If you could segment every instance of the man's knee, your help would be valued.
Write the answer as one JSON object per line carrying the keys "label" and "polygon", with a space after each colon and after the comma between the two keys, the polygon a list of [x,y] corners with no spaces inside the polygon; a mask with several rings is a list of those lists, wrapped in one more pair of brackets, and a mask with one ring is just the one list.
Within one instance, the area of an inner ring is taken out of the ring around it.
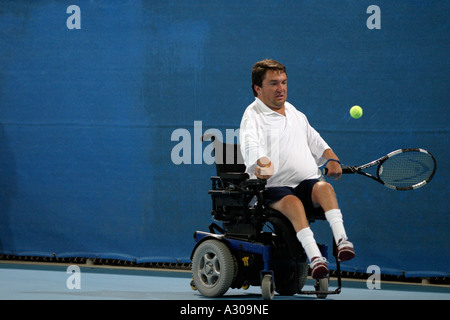
{"label": "man's knee", "polygon": [[300,199],[297,197],[293,195],[286,195],[281,199],[273,205],[274,209],[278,208],[281,210],[279,211],[284,211],[298,207],[303,209],[303,205]]}
{"label": "man's knee", "polygon": [[321,206],[325,212],[331,209],[338,208],[337,198],[334,189],[331,184],[321,181],[314,186],[312,191],[312,195],[311,195],[313,203]]}
{"label": "man's knee", "polygon": [[272,208],[278,211],[279,211],[290,219],[290,220],[300,218],[304,218],[306,215],[305,210],[303,204],[299,198],[293,195],[287,195],[273,205]]}
{"label": "man's knee", "polygon": [[312,191],[313,195],[318,195],[322,194],[335,195],[335,192],[333,187],[330,183],[323,181],[318,181],[314,186]]}

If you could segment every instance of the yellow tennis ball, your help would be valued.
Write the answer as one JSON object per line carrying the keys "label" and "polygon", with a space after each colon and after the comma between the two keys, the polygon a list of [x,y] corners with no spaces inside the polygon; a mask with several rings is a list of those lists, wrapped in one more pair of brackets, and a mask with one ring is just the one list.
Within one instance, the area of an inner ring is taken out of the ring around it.
{"label": "yellow tennis ball", "polygon": [[363,111],[361,107],[356,105],[350,109],[350,114],[352,118],[357,119],[361,117],[363,115]]}

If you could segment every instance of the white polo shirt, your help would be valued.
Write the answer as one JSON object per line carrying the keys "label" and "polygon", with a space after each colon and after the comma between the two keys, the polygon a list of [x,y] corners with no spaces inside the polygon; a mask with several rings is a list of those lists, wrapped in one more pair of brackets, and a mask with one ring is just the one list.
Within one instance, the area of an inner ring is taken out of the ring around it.
{"label": "white polo shirt", "polygon": [[286,186],[295,187],[305,179],[319,179],[318,166],[323,165],[327,160],[321,156],[329,147],[316,130],[310,126],[306,116],[289,103],[285,103],[285,117],[267,107],[260,99],[256,98],[254,102],[247,107],[242,118],[240,126],[240,145],[247,172],[251,178],[255,178],[254,172],[257,160],[264,156],[270,159],[274,167],[274,174],[267,182],[267,187]]}

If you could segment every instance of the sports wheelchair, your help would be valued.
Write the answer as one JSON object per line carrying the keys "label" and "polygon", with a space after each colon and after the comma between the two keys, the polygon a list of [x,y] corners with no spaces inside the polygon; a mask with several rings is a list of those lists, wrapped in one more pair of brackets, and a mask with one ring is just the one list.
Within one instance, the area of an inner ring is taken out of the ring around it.
{"label": "sports wheelchair", "polygon": [[[338,287],[333,291],[328,290],[329,278],[315,280],[314,291],[302,291],[308,277],[309,267],[306,255],[289,220],[277,211],[264,206],[263,192],[267,181],[260,179],[249,179],[238,144],[221,143],[214,135],[204,135],[202,141],[211,140],[213,144],[217,175],[211,177],[212,189],[208,191],[212,199],[212,216],[215,221],[209,225],[209,232],[199,231],[194,232],[195,246],[191,254],[192,268],[191,288],[198,291],[206,297],[221,297],[230,289],[247,289],[251,286],[261,286],[262,297],[266,300],[272,300],[276,291],[279,295],[314,294],[319,298],[326,298],[328,294],[338,294],[341,290],[340,264],[336,256],[336,246],[333,240],[333,254],[336,259],[336,268]],[[318,208],[312,212],[307,212],[308,222],[325,219],[323,210]],[[327,258],[327,246],[318,244],[323,256]],[[221,227],[215,222],[221,222]]]}

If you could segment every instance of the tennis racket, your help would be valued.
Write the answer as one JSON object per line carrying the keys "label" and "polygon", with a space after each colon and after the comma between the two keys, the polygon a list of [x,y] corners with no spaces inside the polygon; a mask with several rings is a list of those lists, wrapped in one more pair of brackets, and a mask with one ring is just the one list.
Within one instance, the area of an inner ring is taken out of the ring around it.
{"label": "tennis racket", "polygon": [[[342,165],[342,170],[344,174],[355,173],[371,178],[389,188],[397,190],[412,190],[423,186],[429,182],[433,177],[436,171],[436,161],[433,155],[429,152],[423,149],[417,148],[408,148],[396,150],[376,160],[360,166],[348,166]],[[375,173],[371,174],[366,171],[362,171],[376,166]],[[325,176],[328,170],[325,168],[323,172]]]}

